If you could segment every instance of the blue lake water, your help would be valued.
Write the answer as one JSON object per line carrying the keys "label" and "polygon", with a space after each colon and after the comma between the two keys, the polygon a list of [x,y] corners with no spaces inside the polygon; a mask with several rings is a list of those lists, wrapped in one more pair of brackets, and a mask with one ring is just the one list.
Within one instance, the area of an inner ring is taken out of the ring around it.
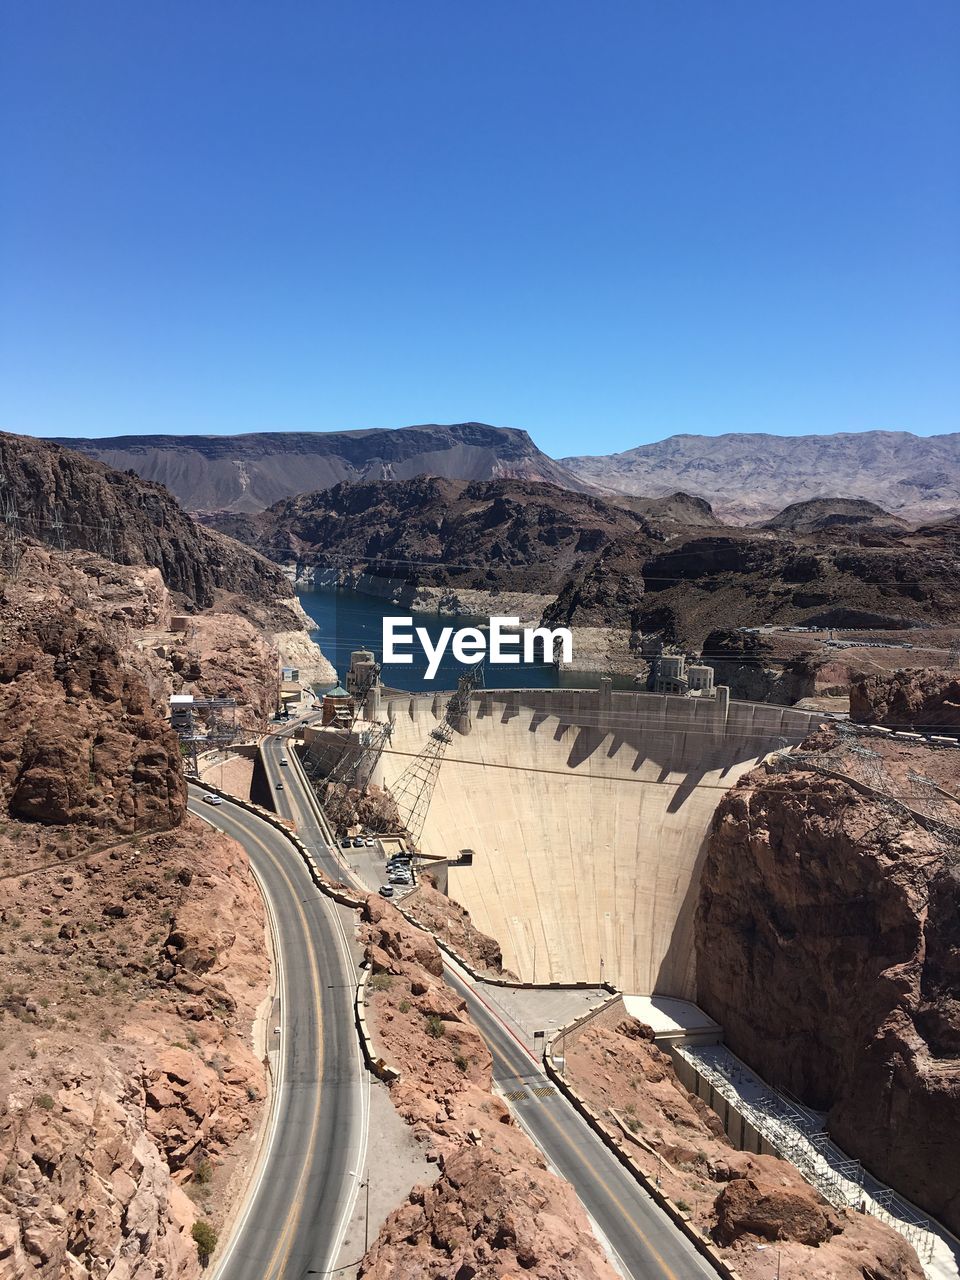
{"label": "blue lake water", "polygon": [[[425,627],[434,643],[444,627],[461,628],[486,623],[489,619],[460,616],[455,618],[411,612],[378,597],[356,592],[325,588],[297,590],[302,607],[317,626],[311,635],[335,667],[342,683],[353,649],[370,649],[382,661],[382,620],[385,616],[412,617],[414,627]],[[407,691],[429,691],[453,689],[464,670],[447,649],[434,680],[425,680],[427,660],[419,643],[414,642],[412,665],[392,664],[383,667],[382,680],[385,685]],[[492,688],[554,688],[558,682],[556,669],[553,664],[484,664],[483,683]]]}

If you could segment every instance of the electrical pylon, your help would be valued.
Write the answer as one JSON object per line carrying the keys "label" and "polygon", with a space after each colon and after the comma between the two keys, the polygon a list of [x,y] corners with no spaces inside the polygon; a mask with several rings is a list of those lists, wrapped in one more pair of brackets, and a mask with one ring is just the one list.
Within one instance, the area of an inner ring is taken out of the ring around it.
{"label": "electrical pylon", "polygon": [[473,690],[482,680],[482,660],[458,680],[458,688],[448,702],[443,722],[431,730],[423,747],[389,789],[397,805],[401,825],[409,834],[415,846],[419,843],[440,769],[447,747],[453,739],[453,730],[463,731],[464,721],[468,718],[470,698]]}

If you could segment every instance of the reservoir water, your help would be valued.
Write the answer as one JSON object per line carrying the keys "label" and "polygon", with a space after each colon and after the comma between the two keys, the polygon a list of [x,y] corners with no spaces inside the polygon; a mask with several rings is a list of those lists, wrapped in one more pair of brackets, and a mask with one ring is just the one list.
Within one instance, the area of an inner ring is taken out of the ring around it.
{"label": "reservoir water", "polygon": [[[305,611],[317,626],[310,634],[334,666],[342,683],[353,650],[366,648],[373,652],[378,661],[382,660],[382,620],[385,616],[412,617],[414,627],[424,627],[434,643],[444,627],[462,628],[486,623],[488,619],[463,616],[451,617],[412,612],[381,598],[352,591],[319,588],[298,590],[297,595]],[[413,665],[391,664],[382,669],[382,681],[387,686],[407,691],[430,691],[454,689],[464,669],[447,650],[434,680],[425,680],[427,658],[418,642],[412,647]],[[490,688],[554,688],[558,682],[556,669],[552,663],[484,664],[483,683]]]}

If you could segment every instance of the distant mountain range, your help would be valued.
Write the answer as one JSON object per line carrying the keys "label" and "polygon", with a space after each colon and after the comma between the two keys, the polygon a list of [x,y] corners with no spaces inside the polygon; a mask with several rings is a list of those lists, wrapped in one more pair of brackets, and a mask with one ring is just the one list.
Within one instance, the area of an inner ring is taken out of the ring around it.
{"label": "distant mountain range", "polygon": [[788,504],[824,497],[863,498],[902,518],[915,520],[952,514],[960,510],[960,432],[922,438],[907,432],[872,431],[788,437],[771,434],[679,435],[613,455],[568,457],[559,462],[582,480],[600,488],[653,497],[680,491],[708,499],[718,516],[741,523],[758,521],[780,511]]}
{"label": "distant mountain range", "polygon": [[710,503],[720,518],[740,523],[761,522],[790,504],[821,498],[845,498],[869,501],[911,522],[960,512],[960,433],[921,438],[906,432],[881,431],[788,437],[769,434],[681,435],[609,456],[580,456],[554,460],[536,446],[525,431],[476,423],[319,433],[261,433],[230,436],[155,435],[56,440],[114,467],[166,485],[190,511],[256,513],[284,498],[331,488],[336,484],[409,479],[421,475],[469,482],[496,479],[542,481],[577,492],[656,499],[680,491]]}
{"label": "distant mountain range", "polygon": [[422,475],[469,481],[506,478],[542,481],[576,491],[592,489],[537,448],[525,431],[476,423],[319,433],[260,433],[229,436],[144,435],[94,439],[59,439],[55,442],[76,449],[119,470],[134,470],[141,478],[161,483],[190,511],[257,512],[286,497],[328,489],[344,481],[406,480]]}

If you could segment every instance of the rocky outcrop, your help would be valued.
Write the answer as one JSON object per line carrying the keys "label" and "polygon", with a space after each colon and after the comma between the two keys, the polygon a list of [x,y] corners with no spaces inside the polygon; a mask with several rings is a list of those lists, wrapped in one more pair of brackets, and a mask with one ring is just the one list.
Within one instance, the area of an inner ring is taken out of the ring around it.
{"label": "rocky outcrop", "polygon": [[[837,770],[833,738],[813,739],[794,768],[766,763],[742,778],[717,809],[702,876],[696,926],[698,1002],[723,1025],[729,1046],[765,1078],[827,1113],[831,1135],[874,1173],[957,1230],[960,1222],[960,933],[956,831],[915,816],[903,804],[877,797],[867,784],[810,771],[819,759]],[[871,738],[871,749],[882,754],[885,744]],[[882,755],[871,775],[883,776]],[[906,775],[897,790],[908,795]]]}
{"label": "rocky outcrop", "polygon": [[120,1280],[195,1280],[201,1270],[190,1227],[198,1217],[218,1225],[228,1204],[229,1158],[248,1155],[244,1145],[265,1093],[264,1071],[251,1045],[251,1022],[267,988],[262,906],[242,849],[191,818],[182,828],[59,862],[60,840],[9,820],[0,834],[0,866],[22,858],[12,897],[0,898],[0,946],[3,954],[4,990],[0,1010],[0,1275],[53,1280],[100,1276]]}
{"label": "rocky outcrop", "polygon": [[134,473],[115,471],[72,450],[47,442],[0,432],[0,468],[5,478],[5,497],[14,505],[21,534],[53,547],[89,550],[119,564],[149,566],[159,569],[168,588],[199,609],[211,606],[221,591],[241,598],[250,604],[269,604],[278,610],[278,622],[294,593],[278,567],[221,535],[196,524],[161,485],[143,482]]}
{"label": "rocky outcrop", "polygon": [[492,1062],[488,1048],[467,1014],[464,1001],[443,983],[441,955],[432,937],[408,924],[394,908],[371,896],[364,908],[362,934],[373,973],[368,985],[368,1018],[383,1056],[400,1070],[400,1078],[389,1086],[394,1104],[439,1164],[441,1176],[432,1187],[414,1186],[406,1203],[390,1215],[361,1264],[359,1274],[377,1280],[415,1280],[467,1276],[490,1280],[526,1273],[550,1280],[612,1280],[613,1275],[572,1188],[547,1170],[538,1151],[513,1121],[507,1105],[492,1094]]}
{"label": "rocky outcrop", "polygon": [[[405,900],[405,908],[424,928],[447,944],[460,956],[465,958],[479,971],[495,976],[503,976],[502,951],[497,940],[476,928],[467,909],[436,888],[434,878],[428,873],[422,873],[417,891]],[[515,976],[506,972],[507,977]]]}
{"label": "rocky outcrop", "polygon": [[889,675],[862,676],[854,680],[850,689],[850,716],[855,721],[899,728],[935,729],[941,727],[960,728],[960,676],[933,670],[912,669],[898,671]]}
{"label": "rocky outcrop", "polygon": [[49,824],[70,824],[116,832],[170,828],[182,821],[186,800],[177,739],[161,718],[141,678],[128,667],[102,625],[76,611],[41,603],[30,605],[16,591],[0,588],[0,714],[4,727],[0,751],[0,803],[15,818]]}
{"label": "rocky outcrop", "polygon": [[331,489],[282,501],[258,516],[217,518],[216,526],[282,564],[336,569],[339,580],[350,583],[358,573],[420,588],[440,587],[555,594],[570,575],[585,567],[614,538],[622,534],[644,539],[655,536],[643,517],[593,497],[565,492],[550,485],[521,480],[498,480],[467,483],[437,478],[419,478],[400,483],[340,484]]}
{"label": "rocky outcrop", "polygon": [[616,1141],[673,1202],[685,1207],[698,1227],[720,1246],[725,1262],[747,1280],[769,1280],[769,1258],[760,1247],[776,1243],[784,1274],[830,1276],[834,1280],[921,1280],[922,1272],[914,1252],[894,1230],[855,1212],[834,1210],[790,1163],[771,1155],[759,1156],[732,1149],[717,1114],[680,1084],[669,1055],[657,1048],[652,1031],[614,1005],[564,1039],[565,1072],[579,1094],[589,1102]]}

